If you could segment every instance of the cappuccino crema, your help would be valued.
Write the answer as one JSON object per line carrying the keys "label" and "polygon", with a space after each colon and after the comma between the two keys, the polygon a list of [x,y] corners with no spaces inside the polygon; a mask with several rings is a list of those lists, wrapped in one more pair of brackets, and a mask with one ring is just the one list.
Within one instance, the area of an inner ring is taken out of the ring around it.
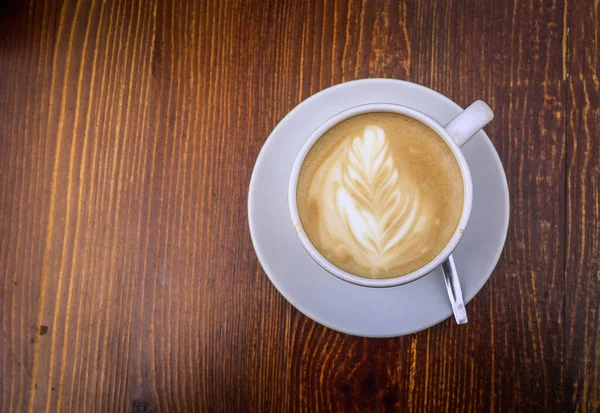
{"label": "cappuccino crema", "polygon": [[433,130],[419,121],[404,115],[386,112],[376,112],[358,115],[341,122],[329,130],[316,142],[307,155],[300,170],[296,193],[298,212],[305,233],[316,249],[335,266],[355,275],[368,278],[392,278],[410,273],[422,267],[436,257],[447,244],[456,230],[462,213],[464,197],[462,176],[457,160],[444,140]]}

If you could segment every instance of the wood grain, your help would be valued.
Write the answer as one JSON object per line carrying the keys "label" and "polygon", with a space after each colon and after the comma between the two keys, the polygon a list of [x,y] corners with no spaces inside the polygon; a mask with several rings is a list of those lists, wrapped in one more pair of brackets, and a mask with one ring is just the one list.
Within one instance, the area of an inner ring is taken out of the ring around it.
{"label": "wood grain", "polygon": [[[436,412],[440,411],[543,412],[600,411],[598,221],[600,94],[598,79],[598,2],[582,0],[422,1],[290,1],[78,0],[28,1],[0,0],[0,412],[369,411]],[[294,310],[267,280],[252,249],[247,222],[247,190],[254,161],[271,130],[297,103],[330,85],[367,76],[405,79],[432,87],[464,106],[481,97],[493,107],[496,118],[487,130],[506,168],[511,196],[511,221],[505,251],[489,283],[468,306],[470,324],[459,328],[450,319],[426,331],[395,339],[362,339],[327,330]]]}
{"label": "wood grain", "polygon": [[600,412],[600,193],[600,165],[598,161],[600,150],[600,59],[598,51],[600,47],[600,2],[573,1],[569,6],[568,16],[570,31],[568,46],[569,55],[567,141],[567,260],[565,284],[566,289],[565,376],[570,380],[564,411]]}

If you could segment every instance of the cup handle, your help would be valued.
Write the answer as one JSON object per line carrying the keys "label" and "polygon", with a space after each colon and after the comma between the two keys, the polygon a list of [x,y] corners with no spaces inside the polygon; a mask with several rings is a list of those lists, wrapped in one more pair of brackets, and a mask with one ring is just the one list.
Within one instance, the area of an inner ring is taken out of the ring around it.
{"label": "cup handle", "polygon": [[494,115],[490,107],[483,100],[477,100],[452,120],[443,127],[459,147],[462,147],[473,136],[493,119]]}

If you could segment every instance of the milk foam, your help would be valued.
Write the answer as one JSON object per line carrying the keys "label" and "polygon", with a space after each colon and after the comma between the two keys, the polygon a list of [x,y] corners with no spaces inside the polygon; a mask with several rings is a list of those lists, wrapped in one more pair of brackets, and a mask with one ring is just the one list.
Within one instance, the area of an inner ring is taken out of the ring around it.
{"label": "milk foam", "polygon": [[351,119],[326,133],[309,153],[300,172],[297,197],[299,215],[305,232],[315,247],[333,264],[353,274],[371,278],[387,278],[411,272],[428,262],[443,248],[456,228],[462,209],[462,180],[458,165],[446,144],[434,131],[417,121],[397,114],[379,113],[359,116]]}
{"label": "milk foam", "polygon": [[377,126],[371,125],[366,127],[362,136],[355,137],[336,153],[335,159],[323,165],[317,173],[325,179],[320,194],[312,194],[320,199],[327,218],[324,222],[322,235],[331,238],[330,243],[339,245],[343,244],[347,252],[356,256],[362,256],[362,261],[374,269],[385,269],[398,260],[410,258],[406,256],[418,242],[418,233],[429,221],[428,211],[420,203],[419,187],[409,179],[400,177],[389,150],[389,143],[384,131]]}

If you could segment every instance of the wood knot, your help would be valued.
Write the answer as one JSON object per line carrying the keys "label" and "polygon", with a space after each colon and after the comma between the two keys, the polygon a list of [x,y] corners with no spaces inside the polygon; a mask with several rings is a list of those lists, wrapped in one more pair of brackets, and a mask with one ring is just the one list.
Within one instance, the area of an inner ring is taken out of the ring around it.
{"label": "wood knot", "polygon": [[140,400],[132,400],[132,406],[131,413],[152,413],[156,411],[153,405],[147,402]]}

